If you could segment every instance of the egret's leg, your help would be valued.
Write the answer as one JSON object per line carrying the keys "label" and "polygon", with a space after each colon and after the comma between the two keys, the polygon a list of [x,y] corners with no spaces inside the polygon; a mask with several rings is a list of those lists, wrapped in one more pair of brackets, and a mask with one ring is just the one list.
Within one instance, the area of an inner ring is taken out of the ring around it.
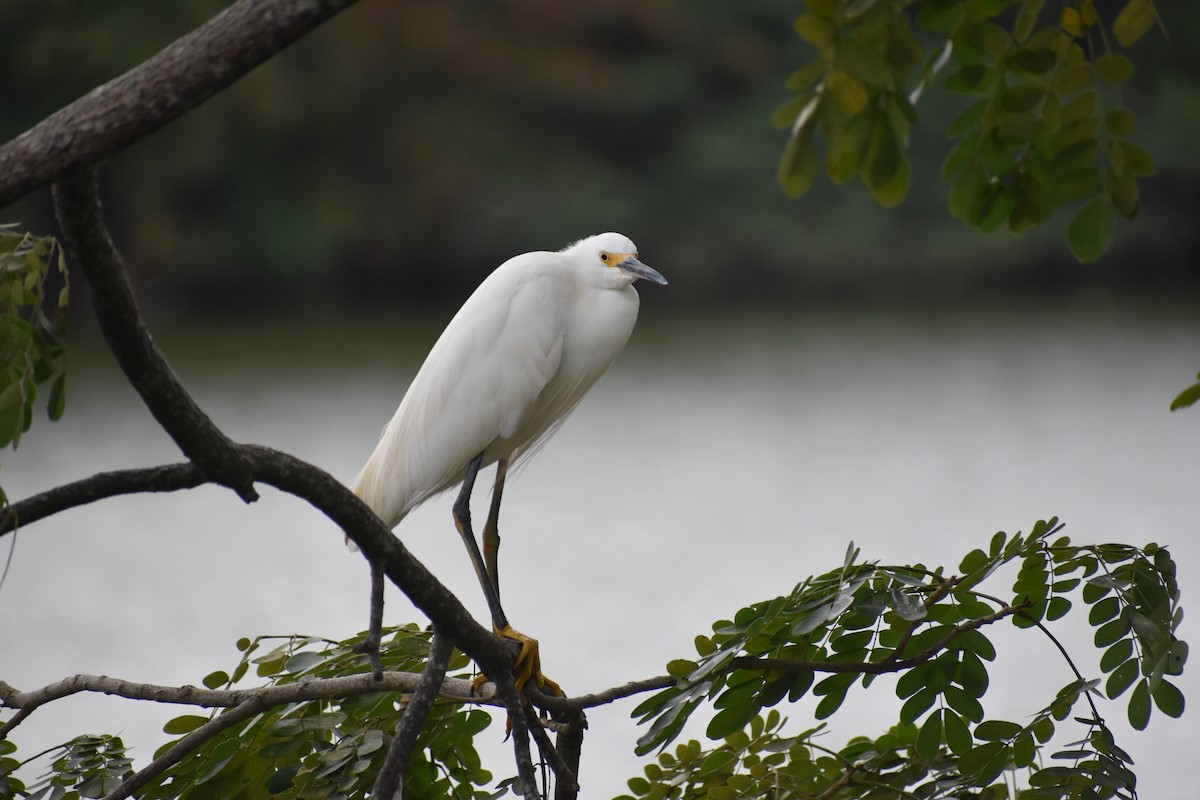
{"label": "egret's leg", "polygon": [[[538,686],[560,695],[564,694],[559,686],[542,674],[537,641],[514,630],[510,625],[500,603],[494,571],[490,572],[476,542],[472,528],[469,503],[473,488],[484,455],[482,451],[472,460],[453,508],[455,524],[466,547],[490,608],[495,633],[518,642],[520,650],[515,663],[514,678],[518,692],[531,677]],[[488,547],[493,571],[498,550],[499,539],[495,527],[506,464],[503,460],[498,469],[497,488],[488,522],[485,527],[485,543]]]}
{"label": "egret's leg", "polygon": [[459,494],[453,507],[453,515],[457,529],[465,545],[488,603],[495,629],[499,631],[509,627],[507,619],[502,609],[498,595],[479,549],[471,526],[470,499],[476,477],[481,465],[484,453],[480,452],[472,461],[469,466]]}
{"label": "egret's leg", "polygon": [[498,517],[508,466],[508,459],[501,459],[498,463],[489,515],[483,533],[483,549],[485,565],[498,598],[500,591],[498,572],[498,550],[500,542],[500,537],[498,531]]}

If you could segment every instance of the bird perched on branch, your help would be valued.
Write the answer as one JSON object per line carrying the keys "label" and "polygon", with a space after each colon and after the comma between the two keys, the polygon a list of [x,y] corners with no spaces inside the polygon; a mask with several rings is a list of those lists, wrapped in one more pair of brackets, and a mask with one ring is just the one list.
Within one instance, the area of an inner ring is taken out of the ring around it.
{"label": "bird perched on branch", "polygon": [[[497,561],[499,505],[508,468],[532,453],[552,435],[623,348],[636,321],[640,298],[633,285],[638,278],[666,285],[663,275],[639,261],[634,243],[618,233],[604,233],[581,240],[557,252],[532,252],[510,258],[485,279],[453,318],[427,356],[371,456],[350,487],[391,528],[426,499],[461,484],[453,515],[487,599],[496,633],[521,642],[516,675],[519,687],[532,676],[543,686],[535,641],[512,630],[500,605]],[[481,555],[470,524],[470,496],[478,471],[497,463],[492,503],[484,532],[484,551]]]}

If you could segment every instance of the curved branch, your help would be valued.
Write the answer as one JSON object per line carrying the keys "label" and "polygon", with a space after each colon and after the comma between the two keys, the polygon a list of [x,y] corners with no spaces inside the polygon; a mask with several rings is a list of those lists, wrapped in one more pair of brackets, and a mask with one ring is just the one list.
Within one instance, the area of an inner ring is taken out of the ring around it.
{"label": "curved branch", "polygon": [[71,167],[94,165],[197,107],[340,11],[354,4],[357,0],[241,0],[136,67],[63,108],[0,149],[0,208],[7,205],[37,188],[53,182]]}
{"label": "curved branch", "polygon": [[91,286],[93,305],[102,333],[125,374],[161,426],[177,444],[183,453],[213,480],[234,489],[247,503],[258,498],[246,463],[233,444],[191,398],[173,372],[145,327],[123,264],[104,221],[94,169],[66,171],[54,187],[54,205],[68,252]]}
{"label": "curved branch", "polygon": [[10,505],[0,511],[0,536],[15,530],[20,526],[32,523],[65,510],[119,495],[150,492],[165,492],[195,488],[209,481],[193,463],[180,463],[155,467],[131,469],[100,473],[84,479],[53,488]]}

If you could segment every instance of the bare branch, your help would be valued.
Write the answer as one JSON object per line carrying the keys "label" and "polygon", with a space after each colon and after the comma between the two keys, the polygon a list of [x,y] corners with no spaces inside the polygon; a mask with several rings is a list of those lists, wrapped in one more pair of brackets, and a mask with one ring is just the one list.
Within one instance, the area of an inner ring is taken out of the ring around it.
{"label": "bare branch", "polygon": [[195,488],[209,481],[193,463],[181,463],[148,468],[122,470],[102,473],[37,494],[0,510],[0,536],[13,531],[22,525],[27,525],[65,510],[118,495],[147,492],[164,492]]}
{"label": "bare branch", "polygon": [[377,777],[371,796],[382,800],[401,799],[400,783],[419,735],[444,679],[453,650],[453,642],[447,637],[438,634],[435,629],[425,669],[418,686],[410,700],[399,723],[389,751]]}
{"label": "bare branch", "polygon": [[[176,687],[132,682],[106,676],[77,675],[29,692],[22,692],[0,680],[0,706],[16,709],[20,712],[0,728],[0,737],[4,736],[38,707],[80,692],[94,692],[135,700],[205,707],[235,707],[253,699],[269,707],[300,701],[333,700],[382,692],[412,692],[418,689],[422,677],[421,673],[385,672],[382,680],[376,680],[370,673],[343,677],[305,680],[300,682],[248,689],[218,690],[189,686]],[[495,695],[475,692],[471,680],[448,678],[440,682],[440,696],[457,702],[499,706],[503,703]]]}
{"label": "bare branch", "polygon": [[529,729],[543,759],[548,762],[555,776],[556,787],[561,787],[564,791],[578,794],[579,787],[574,771],[567,763],[549,737],[540,719],[535,715],[529,715]]}
{"label": "bare branch", "polygon": [[644,692],[660,690],[675,685],[678,681],[669,674],[627,683],[601,692],[570,698],[546,694],[533,685],[527,685],[525,691],[535,706],[549,711],[569,714],[578,713],[585,709],[607,704]]}
{"label": "bare branch", "polygon": [[555,785],[555,800],[576,800],[579,793],[579,785],[578,780],[584,734],[587,727],[587,721],[583,710],[565,713],[566,720],[559,730],[556,740],[556,748],[566,767],[576,779],[573,786],[560,782]]}
{"label": "bare branch", "polygon": [[353,4],[357,0],[240,0],[195,30],[181,38],[135,68],[63,108],[0,149],[0,208],[7,205],[37,188],[53,182],[72,167],[94,165],[197,107],[334,15]]}

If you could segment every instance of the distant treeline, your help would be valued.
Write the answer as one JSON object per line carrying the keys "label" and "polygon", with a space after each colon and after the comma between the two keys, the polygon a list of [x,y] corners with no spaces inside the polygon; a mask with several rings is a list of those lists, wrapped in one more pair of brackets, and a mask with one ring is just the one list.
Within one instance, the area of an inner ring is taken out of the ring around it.
{"label": "distant treeline", "polygon": [[[670,276],[672,303],[967,294],[1007,286],[1198,287],[1200,270],[1200,57],[1192,44],[1200,34],[1200,11],[1188,4],[1161,4],[1170,36],[1153,33],[1130,52],[1139,74],[1122,98],[1139,116],[1137,139],[1155,155],[1160,173],[1145,183],[1140,221],[1119,227],[1114,250],[1096,266],[1073,263],[1059,225],[1018,239],[1004,232],[984,237],[949,216],[938,166],[951,145],[942,132],[967,99],[930,91],[917,108],[923,119],[913,138],[914,176],[912,194],[898,210],[884,211],[860,185],[818,187],[801,201],[787,198],[774,177],[786,134],[772,126],[772,113],[788,96],[782,84],[810,55],[791,27],[801,5],[793,0],[597,0],[584,4],[539,0],[492,3],[365,0],[204,107],[113,160],[103,172],[107,203],[121,247],[150,301],[198,310],[306,305],[417,304],[457,297],[507,255],[531,249],[552,249],[595,231],[618,229],[638,242],[645,260]],[[69,101],[141,61],[224,7],[220,0],[160,3],[131,0],[5,0],[0,12],[0,137],[10,138]],[[46,193],[0,212],[40,233],[53,231]]]}

